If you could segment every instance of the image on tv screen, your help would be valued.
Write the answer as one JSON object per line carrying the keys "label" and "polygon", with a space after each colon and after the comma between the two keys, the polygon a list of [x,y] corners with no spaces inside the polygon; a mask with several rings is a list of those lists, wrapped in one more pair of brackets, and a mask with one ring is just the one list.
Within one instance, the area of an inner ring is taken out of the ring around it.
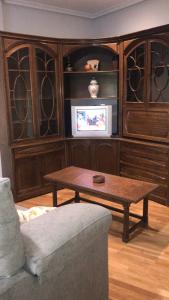
{"label": "image on tv screen", "polygon": [[80,131],[101,131],[105,131],[106,129],[106,109],[102,107],[102,108],[93,109],[89,108],[85,109],[77,109],[76,114],[77,112],[77,130]]}

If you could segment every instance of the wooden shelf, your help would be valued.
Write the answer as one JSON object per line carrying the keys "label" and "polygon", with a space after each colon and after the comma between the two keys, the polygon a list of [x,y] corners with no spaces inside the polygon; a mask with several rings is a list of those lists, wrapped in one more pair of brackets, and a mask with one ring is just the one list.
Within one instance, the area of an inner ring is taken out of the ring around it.
{"label": "wooden shelf", "polygon": [[20,101],[27,101],[25,102],[31,101],[26,98],[17,98],[12,100],[10,100],[15,102]]}
{"label": "wooden shelf", "polygon": [[11,123],[15,125],[16,124],[33,124],[33,120],[20,120],[16,121],[14,121]]}
{"label": "wooden shelf", "polygon": [[69,71],[64,71],[64,74],[67,75],[67,74],[70,75],[82,74],[83,76],[83,74],[87,75],[94,74],[94,75],[99,74],[109,75],[119,72],[119,70],[117,69],[113,70],[107,71],[87,71],[89,72],[85,71],[75,71],[67,72]]}
{"label": "wooden shelf", "polygon": [[163,68],[161,69],[168,68],[169,68],[169,65],[167,64],[165,65],[153,65],[155,66],[151,65],[151,69],[160,69]]}
{"label": "wooden shelf", "polygon": [[137,67],[128,67],[127,70],[130,71],[135,71],[144,70],[146,68],[144,67],[139,67],[139,65],[137,69]]}
{"label": "wooden shelf", "polygon": [[67,101],[68,99],[68,101],[75,100],[87,100],[85,101],[92,100],[109,100],[117,98],[117,96],[110,96],[106,97],[101,97],[93,98],[89,97],[91,98],[87,97],[79,98],[75,98],[71,97],[67,98],[63,99]]}
{"label": "wooden shelf", "polygon": [[18,69],[20,70],[16,69],[8,69],[8,72],[16,72],[20,73],[25,72],[30,72],[30,70],[28,69]]}

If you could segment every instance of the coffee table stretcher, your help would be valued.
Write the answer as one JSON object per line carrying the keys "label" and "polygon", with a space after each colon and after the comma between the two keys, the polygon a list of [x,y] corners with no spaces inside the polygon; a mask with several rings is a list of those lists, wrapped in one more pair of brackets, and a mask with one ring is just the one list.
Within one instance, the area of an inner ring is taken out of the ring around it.
{"label": "coffee table stretcher", "polygon": [[[80,197],[80,193],[77,191],[75,191],[75,197],[72,198],[68,200],[63,203],[58,205],[57,200],[57,190],[61,190],[61,186],[59,185],[58,184],[58,188],[56,184],[54,185],[53,186],[53,206],[57,207],[69,204],[73,202],[78,203],[81,201],[95,204],[100,205],[113,211],[124,214],[123,215],[123,226],[122,241],[126,243],[128,242],[130,238],[130,234],[140,227],[148,228],[148,197],[143,198],[143,216],[136,214],[130,212],[130,207],[131,203],[122,202],[118,201],[118,203],[122,205],[123,209],[118,208],[114,207],[108,205],[84,198],[85,197]],[[140,221],[131,226],[130,225],[130,217],[133,217],[140,220]]]}

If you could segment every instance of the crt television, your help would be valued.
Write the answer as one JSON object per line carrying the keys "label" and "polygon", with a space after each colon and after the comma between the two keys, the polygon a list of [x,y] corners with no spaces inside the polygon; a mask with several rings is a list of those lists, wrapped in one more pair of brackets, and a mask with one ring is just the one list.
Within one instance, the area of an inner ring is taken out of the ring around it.
{"label": "crt television", "polygon": [[98,105],[94,106],[71,106],[71,110],[72,132],[72,136],[75,137],[110,137],[112,134],[112,106],[110,105]]}

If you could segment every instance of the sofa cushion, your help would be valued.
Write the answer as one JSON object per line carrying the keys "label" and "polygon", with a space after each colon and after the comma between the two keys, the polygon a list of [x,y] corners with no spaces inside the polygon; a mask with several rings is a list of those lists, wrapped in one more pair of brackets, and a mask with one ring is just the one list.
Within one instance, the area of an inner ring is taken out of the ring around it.
{"label": "sofa cushion", "polygon": [[18,216],[13,199],[10,186],[10,180],[7,178],[0,178],[0,277],[8,277],[15,274],[24,264],[25,260],[24,250],[22,238],[20,231],[20,225]]}
{"label": "sofa cushion", "polygon": [[26,267],[32,274],[40,276],[40,278],[47,279],[47,274],[51,270],[56,275],[61,272],[69,261],[70,257],[80,255],[82,249],[89,247],[91,242],[92,244],[99,233],[99,236],[108,231],[112,219],[110,211],[102,207],[96,205],[79,203],[81,204],[71,204],[57,208],[44,215],[32,220],[25,224],[21,225],[21,231],[24,239],[26,256]]}

